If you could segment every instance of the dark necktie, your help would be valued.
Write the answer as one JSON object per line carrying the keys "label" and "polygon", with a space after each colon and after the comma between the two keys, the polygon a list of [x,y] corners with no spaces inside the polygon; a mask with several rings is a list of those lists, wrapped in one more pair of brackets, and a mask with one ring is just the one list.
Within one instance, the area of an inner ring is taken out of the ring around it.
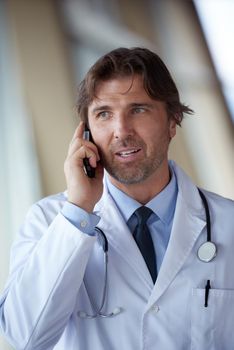
{"label": "dark necktie", "polygon": [[142,206],[136,210],[134,214],[135,214],[138,220],[138,223],[134,231],[133,236],[138,246],[145,261],[152,278],[153,282],[155,283],[157,276],[156,258],[152,239],[147,225],[147,221],[152,213],[153,213],[152,210],[144,206]]}

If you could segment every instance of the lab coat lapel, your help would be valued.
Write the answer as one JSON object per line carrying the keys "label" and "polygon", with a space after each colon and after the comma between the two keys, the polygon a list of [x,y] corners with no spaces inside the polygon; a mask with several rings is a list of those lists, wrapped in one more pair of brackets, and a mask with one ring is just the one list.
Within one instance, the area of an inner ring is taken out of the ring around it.
{"label": "lab coat lapel", "polygon": [[204,209],[197,188],[191,182],[184,172],[174,165],[179,189],[171,234],[167,250],[162,263],[155,286],[148,303],[147,309],[151,307],[160,296],[164,293],[185,263],[199,235],[206,224]]}
{"label": "lab coat lapel", "polygon": [[104,188],[104,192],[101,200],[95,208],[99,216],[100,214],[101,219],[98,225],[103,231],[106,234],[110,247],[114,249],[135,271],[142,280],[146,287],[149,292],[153,287],[153,283],[150,274],[143,258],[138,248],[130,231],[121,214],[116,206],[105,185]]}
{"label": "lab coat lapel", "polygon": [[102,198],[95,208],[95,210],[101,219],[98,225],[105,233],[111,247],[116,250],[119,254],[135,271],[142,280],[148,291],[152,291],[147,305],[146,310],[150,308],[155,302],[167,289],[185,263],[199,235],[206,224],[205,218],[205,214],[201,199],[196,186],[190,180],[184,172],[172,162],[171,165],[174,169],[176,175],[178,186],[178,194],[171,235],[165,256],[162,263],[155,286],[154,286],[149,272],[142,256],[136,245],[131,233],[109,193],[105,184]]}

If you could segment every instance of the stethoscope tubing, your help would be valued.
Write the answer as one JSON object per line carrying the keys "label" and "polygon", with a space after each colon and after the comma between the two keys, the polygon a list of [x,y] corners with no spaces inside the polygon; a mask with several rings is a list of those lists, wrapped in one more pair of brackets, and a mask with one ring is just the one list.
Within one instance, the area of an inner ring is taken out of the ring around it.
{"label": "stethoscope tubing", "polygon": [[198,188],[199,193],[201,197],[205,209],[206,217],[206,222],[207,238],[206,242],[205,242],[198,248],[197,255],[199,259],[203,262],[207,263],[212,261],[216,256],[217,254],[217,249],[216,245],[211,239],[211,223],[209,207],[207,200],[203,192]]}
{"label": "stethoscope tubing", "polygon": [[[122,308],[116,307],[112,312],[108,313],[103,313],[102,309],[103,310],[105,303],[107,291],[108,266],[108,241],[106,236],[102,230],[98,227],[94,227],[96,232],[104,253],[104,281],[101,301],[100,306],[94,314],[89,314],[84,311],[78,311],[77,314],[80,318],[93,319],[98,317],[107,318],[115,316],[121,312],[122,312]],[[217,253],[217,249],[215,244],[211,240],[211,224],[209,206],[206,198],[203,192],[198,188],[199,193],[201,197],[205,210],[206,218],[207,240],[200,246],[197,252],[198,258],[203,262],[209,262],[214,259]],[[95,309],[93,303],[90,298],[91,305],[94,311]]]}
{"label": "stethoscope tubing", "polygon": [[[102,295],[101,302],[99,307],[96,312],[92,314],[88,314],[87,312],[79,310],[77,314],[80,318],[93,319],[98,317],[105,318],[109,318],[114,316],[118,314],[122,311],[122,308],[118,307],[115,308],[112,312],[108,313],[105,313],[101,310],[103,310],[106,298],[107,290],[108,267],[108,241],[105,234],[104,233],[99,227],[95,227],[96,232],[104,253],[104,270],[105,268],[104,275],[104,279]],[[93,311],[95,309],[90,297],[89,297]]]}
{"label": "stethoscope tubing", "polygon": [[205,210],[206,216],[207,232],[207,242],[211,242],[211,226],[210,213],[208,203],[206,198],[203,192],[198,188],[199,193],[203,202],[203,203]]}

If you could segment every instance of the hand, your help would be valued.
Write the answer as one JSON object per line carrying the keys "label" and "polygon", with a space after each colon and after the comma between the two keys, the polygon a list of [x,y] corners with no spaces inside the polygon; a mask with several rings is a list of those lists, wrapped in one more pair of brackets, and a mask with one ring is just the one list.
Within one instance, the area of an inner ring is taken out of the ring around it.
{"label": "hand", "polygon": [[[100,159],[96,145],[89,141],[83,139],[84,123],[81,121],[75,132],[69,147],[68,154],[64,164],[64,170],[67,184],[68,196],[68,201],[76,205],[89,212],[92,212],[95,205],[101,197],[103,190],[103,168],[100,162]],[[83,159],[88,157],[90,165],[95,169],[95,178],[89,178],[84,171]]]}

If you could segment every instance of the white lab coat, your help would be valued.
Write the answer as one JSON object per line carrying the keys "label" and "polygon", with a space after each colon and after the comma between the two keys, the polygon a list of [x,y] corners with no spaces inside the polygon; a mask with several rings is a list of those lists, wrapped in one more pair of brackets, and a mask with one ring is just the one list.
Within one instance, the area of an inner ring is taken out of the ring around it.
{"label": "white lab coat", "polygon": [[[234,350],[234,344],[234,216],[233,203],[212,193],[204,192],[209,204],[212,226],[212,240],[217,244],[218,250],[217,256],[212,262],[206,263],[200,261],[197,256],[197,249],[206,239],[206,224],[204,207],[196,187],[179,167],[173,164],[178,183],[179,190],[170,241],[154,287],[142,257],[127,226],[105,188],[103,196],[94,210],[102,217],[98,225],[105,233],[109,242],[108,292],[105,310],[109,312],[120,306],[123,312],[111,318],[82,319],[77,316],[78,309],[91,313],[90,298],[99,306],[102,292],[104,272],[103,251],[96,238],[82,233],[59,213],[66,199],[66,194],[61,194],[44,199],[32,207],[13,247],[11,261],[11,273],[4,293],[1,300],[1,326],[9,340],[17,350],[25,349],[42,350],[120,350]],[[205,286],[208,279],[212,282],[208,302],[208,307],[204,307],[205,293]]]}

